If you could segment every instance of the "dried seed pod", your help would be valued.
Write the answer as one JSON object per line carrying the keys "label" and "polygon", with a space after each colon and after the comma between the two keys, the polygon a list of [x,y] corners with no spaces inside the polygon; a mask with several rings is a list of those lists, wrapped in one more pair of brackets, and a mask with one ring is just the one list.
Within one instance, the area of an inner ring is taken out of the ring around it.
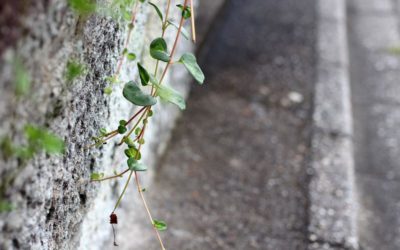
{"label": "dried seed pod", "polygon": [[118,224],[118,222],[117,215],[115,213],[111,213],[110,218],[110,224]]}

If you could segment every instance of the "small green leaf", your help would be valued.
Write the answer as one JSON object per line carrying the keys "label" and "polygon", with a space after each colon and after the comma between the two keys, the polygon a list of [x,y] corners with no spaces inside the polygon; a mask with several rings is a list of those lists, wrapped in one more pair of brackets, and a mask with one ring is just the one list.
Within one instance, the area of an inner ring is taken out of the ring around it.
{"label": "small green leaf", "polygon": [[134,158],[129,158],[127,161],[128,166],[130,170],[135,171],[146,171],[147,169],[147,168],[144,164],[140,163]]}
{"label": "small green leaf", "polygon": [[59,153],[63,153],[64,151],[64,142],[62,139],[48,131],[42,128],[40,128],[29,124],[25,126],[24,131],[30,147],[31,148],[37,149],[38,147],[44,150],[48,153],[52,154]]}
{"label": "small green leaf", "polygon": [[118,128],[118,133],[120,134],[124,134],[127,130],[127,128],[125,126],[121,125],[119,125]]}
{"label": "small green leaf", "polygon": [[167,229],[167,225],[166,222],[159,220],[153,220],[153,224],[155,228],[159,231],[165,231]]}
{"label": "small green leaf", "polygon": [[177,5],[176,6],[181,9],[182,13],[182,17],[185,19],[187,19],[191,17],[191,12],[189,6],[185,6],[185,9],[183,5],[179,4]]}
{"label": "small green leaf", "polygon": [[186,108],[185,101],[183,97],[176,91],[168,86],[155,84],[155,85],[157,88],[157,95],[164,101],[172,103],[177,105],[182,110]]}
{"label": "small green leaf", "polygon": [[100,128],[100,130],[99,131],[101,136],[106,136],[107,134],[107,130],[104,128]]}
{"label": "small green leaf", "polygon": [[143,93],[141,89],[133,82],[132,81],[127,83],[126,83],[123,90],[123,95],[127,100],[136,105],[141,106],[150,106],[155,104],[156,103],[156,99],[150,95]]}
{"label": "small green leaf", "polygon": [[90,178],[92,181],[99,180],[103,178],[104,177],[104,173],[100,173],[94,172],[92,174],[91,172]]}
{"label": "small green leaf", "polygon": [[153,112],[154,111],[150,110],[148,111],[148,115],[146,116],[151,117],[153,116]]}
{"label": "small green leaf", "polygon": [[138,141],[139,144],[144,144],[145,142],[144,138],[140,138]]}
{"label": "small green leaf", "polygon": [[[183,27],[181,27],[181,33],[188,41],[190,38],[190,36],[188,31]],[[168,20],[167,22],[172,25],[178,30],[179,30],[179,25],[171,20]]]}
{"label": "small green leaf", "polygon": [[7,136],[2,138],[1,137],[0,144],[0,152],[4,159],[7,159],[14,155],[15,151],[15,147],[11,140],[9,136]]}
{"label": "small green leaf", "polygon": [[131,147],[127,149],[126,148],[124,152],[127,157],[129,158],[133,158],[138,160],[141,158],[138,156],[137,155],[141,153],[136,149],[137,148]]}
{"label": "small green leaf", "polygon": [[149,81],[149,74],[145,68],[139,63],[137,63],[140,79],[143,86],[147,86]]}
{"label": "small green leaf", "polygon": [[205,77],[201,69],[197,63],[196,59],[194,55],[190,53],[186,53],[182,55],[179,61],[179,62],[183,63],[183,64],[186,68],[191,74],[199,84],[203,84]]}
{"label": "small green leaf", "polygon": [[134,53],[128,53],[127,55],[127,59],[130,61],[134,61],[136,58],[136,54]]}
{"label": "small green leaf", "polygon": [[160,37],[153,40],[150,45],[150,55],[155,59],[167,62],[170,60],[170,57],[167,51],[167,45],[164,39]]}
{"label": "small green leaf", "polygon": [[124,139],[124,143],[126,143],[127,144],[129,148],[135,147],[133,140],[129,137],[125,137]]}
{"label": "small green leaf", "polygon": [[50,133],[45,133],[43,136],[42,140],[43,142],[43,147],[46,152],[52,154],[60,154],[64,152],[64,142],[62,139],[55,135]]}
{"label": "small green leaf", "polygon": [[148,3],[153,6],[157,13],[161,21],[163,22],[163,16],[161,12],[157,6],[153,3],[151,2]]}
{"label": "small green leaf", "polygon": [[112,87],[109,86],[109,87],[104,88],[104,93],[108,95],[110,95],[111,94],[113,90],[112,91]]}
{"label": "small green leaf", "polygon": [[140,131],[141,133],[141,128],[137,127],[139,128],[136,128],[134,132],[136,134],[134,135],[139,135]]}
{"label": "small green leaf", "polygon": [[114,76],[109,76],[105,78],[106,81],[112,84],[118,83],[118,79]]}
{"label": "small green leaf", "polygon": [[4,200],[0,200],[0,212],[9,212],[13,210],[14,209],[14,205],[13,207],[12,203],[9,202]]}
{"label": "small green leaf", "polygon": [[65,76],[67,81],[70,82],[77,78],[78,77],[84,74],[86,70],[84,65],[72,60],[70,60],[69,62],[68,60],[66,67],[66,71]]}
{"label": "small green leaf", "polygon": [[30,91],[31,83],[30,75],[20,60],[20,59],[16,58],[14,62],[14,71],[15,89],[15,93],[17,96],[21,96],[25,95]]}
{"label": "small green leaf", "polygon": [[93,13],[96,9],[96,5],[93,1],[89,0],[68,0],[69,6],[76,12],[81,15],[88,15]]}
{"label": "small green leaf", "polygon": [[127,122],[124,120],[120,120],[119,123],[119,125],[125,126]]}
{"label": "small green leaf", "polygon": [[126,55],[128,53],[128,49],[126,48],[124,48],[122,52],[123,55]]}

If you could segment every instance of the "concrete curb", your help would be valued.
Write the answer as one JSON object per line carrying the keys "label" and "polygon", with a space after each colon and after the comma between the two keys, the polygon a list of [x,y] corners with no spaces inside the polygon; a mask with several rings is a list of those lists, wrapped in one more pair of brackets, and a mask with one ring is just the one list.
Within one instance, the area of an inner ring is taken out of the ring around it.
{"label": "concrete curb", "polygon": [[318,24],[317,31],[317,75],[316,79],[313,121],[312,152],[312,158],[311,163],[312,175],[310,179],[309,194],[310,201],[308,235],[310,243],[309,249],[358,249],[358,242],[356,216],[356,208],[354,186],[354,168],[352,132],[352,114],[348,65],[348,54],[346,12],[346,0],[318,0],[317,5]]}

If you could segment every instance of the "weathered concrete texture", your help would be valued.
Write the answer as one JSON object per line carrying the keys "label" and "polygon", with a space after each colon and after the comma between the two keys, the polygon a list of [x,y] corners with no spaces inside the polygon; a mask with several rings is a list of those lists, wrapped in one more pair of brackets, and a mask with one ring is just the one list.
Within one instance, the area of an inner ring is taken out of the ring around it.
{"label": "weathered concrete texture", "polygon": [[315,92],[314,109],[314,132],[312,138],[312,173],[309,190],[310,214],[309,229],[309,240],[314,243],[310,245],[308,249],[351,249],[358,248],[356,216],[356,207],[353,184],[354,178],[353,146],[352,137],[353,132],[350,87],[348,68],[348,55],[346,21],[346,8],[345,1],[329,0],[319,0],[317,6],[319,16],[318,29],[318,41],[317,45],[318,53],[317,79]]}
{"label": "weathered concrete texture", "polygon": [[400,45],[399,16],[398,1],[385,1],[373,0],[367,10],[363,1],[349,1],[350,51],[352,92],[354,112],[356,178],[358,191],[359,211],[359,222],[360,245],[365,250],[379,249],[390,250],[400,249],[400,213],[399,204],[400,200],[399,191],[400,166],[399,161],[400,149],[400,134],[398,129],[400,121],[399,105],[400,101],[399,92],[400,58],[390,50]]}
{"label": "weathered concrete texture", "polygon": [[[150,204],[155,208],[154,213],[168,223],[169,229],[162,234],[168,249],[212,250],[231,249],[307,249],[307,179],[308,157],[310,149],[311,105],[314,71],[314,27],[315,15],[312,1],[307,0],[255,1],[228,1],[204,48],[203,66],[208,79],[206,85],[193,87],[188,108],[176,129],[160,169],[156,176],[155,186],[147,190]],[[132,249],[160,249],[149,227],[145,229],[143,241],[132,244]]]}
{"label": "weathered concrete texture", "polygon": [[[113,94],[109,96],[102,94],[106,83],[103,79],[113,73],[126,33],[126,26],[111,19],[93,15],[88,17],[78,17],[66,6],[66,1],[31,1],[27,12],[20,16],[23,34],[15,45],[3,53],[0,65],[0,118],[0,135],[10,134],[17,143],[22,141],[21,129],[27,122],[45,126],[65,139],[67,147],[65,155],[57,157],[40,154],[19,173],[14,184],[7,189],[7,197],[17,208],[11,212],[0,214],[0,249],[109,249],[111,229],[108,223],[108,217],[122,187],[115,182],[101,183],[92,183],[88,182],[91,171],[104,171],[107,175],[112,174],[113,168],[120,170],[124,168],[121,159],[122,153],[116,149],[114,143],[107,144],[101,149],[88,150],[84,147],[90,143],[90,138],[102,127],[112,130],[120,119],[127,119],[134,109],[121,95],[122,85],[115,85]],[[177,109],[169,105],[158,104],[146,135],[146,145],[143,149],[143,159],[152,170],[156,158],[164,148],[175,119],[178,114]],[[147,5],[141,5],[130,44],[129,49],[143,59],[146,66],[150,68],[155,67],[148,57],[147,43],[161,34],[158,17],[152,8]],[[135,218],[143,216],[144,212],[132,192],[136,191],[132,185],[119,211],[124,216],[119,219],[130,217],[121,226],[126,234],[119,234],[133,242],[142,235],[134,234]],[[10,61],[17,56],[22,60],[32,79],[32,89],[27,97],[17,102],[13,94],[13,74]],[[71,84],[67,84],[64,77],[66,63],[71,57],[87,65],[88,71],[87,75],[76,80]],[[187,93],[187,75],[183,69],[173,67],[166,81],[174,84],[179,91]],[[134,62],[123,67],[121,77],[124,81],[138,78]],[[19,164],[13,160],[1,161],[0,175],[3,177]],[[190,49],[189,43],[182,39],[178,52]],[[177,19],[179,12],[175,7],[172,16]],[[169,43],[174,34],[168,36]]]}

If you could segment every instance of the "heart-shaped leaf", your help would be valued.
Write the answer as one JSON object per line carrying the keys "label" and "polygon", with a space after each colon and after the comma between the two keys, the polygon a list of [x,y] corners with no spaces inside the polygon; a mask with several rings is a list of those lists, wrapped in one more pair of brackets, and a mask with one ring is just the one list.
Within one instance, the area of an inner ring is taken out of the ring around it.
{"label": "heart-shaped leaf", "polygon": [[141,106],[150,106],[155,104],[156,103],[156,99],[150,95],[148,94],[143,93],[141,89],[133,82],[131,82],[133,81],[126,83],[123,90],[123,95],[127,100],[136,105]]}
{"label": "heart-shaped leaf", "polygon": [[184,98],[180,95],[180,93],[170,87],[163,85],[156,84],[152,83],[157,87],[157,94],[161,99],[161,100],[172,103],[178,106],[182,110],[186,108],[185,102]]}
{"label": "heart-shaped leaf", "polygon": [[153,40],[150,45],[150,55],[155,59],[167,62],[170,60],[170,57],[168,53],[167,52],[167,45],[164,39],[160,37]]}
{"label": "heart-shaped leaf", "polygon": [[148,167],[143,164],[139,162],[134,158],[129,158],[127,161],[128,166],[130,170],[135,171],[146,171]]}
{"label": "heart-shaped leaf", "polygon": [[179,62],[183,63],[183,64],[186,68],[199,84],[203,84],[205,77],[201,69],[197,63],[196,59],[194,55],[190,53],[186,53],[182,55],[179,61]]}

